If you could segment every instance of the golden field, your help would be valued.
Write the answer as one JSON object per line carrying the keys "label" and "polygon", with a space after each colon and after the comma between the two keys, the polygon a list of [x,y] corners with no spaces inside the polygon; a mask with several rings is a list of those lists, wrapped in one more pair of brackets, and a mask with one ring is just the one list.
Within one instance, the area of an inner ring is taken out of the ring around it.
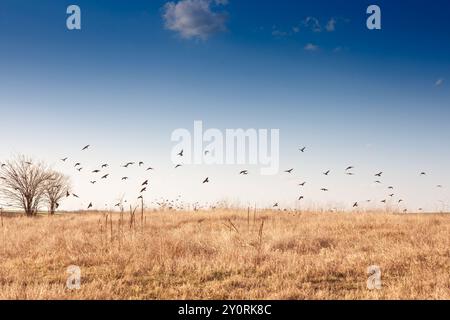
{"label": "golden field", "polygon": [[[77,213],[33,218],[4,216],[0,232],[0,299],[450,299],[450,215],[442,214],[333,213],[265,211],[228,210],[223,209],[204,212],[173,212],[161,211],[138,213],[131,219],[131,213]],[[381,290],[368,290],[366,284],[368,276],[366,268],[374,264],[381,268]],[[81,288],[77,290],[66,289],[67,269],[71,264],[81,268]]]}

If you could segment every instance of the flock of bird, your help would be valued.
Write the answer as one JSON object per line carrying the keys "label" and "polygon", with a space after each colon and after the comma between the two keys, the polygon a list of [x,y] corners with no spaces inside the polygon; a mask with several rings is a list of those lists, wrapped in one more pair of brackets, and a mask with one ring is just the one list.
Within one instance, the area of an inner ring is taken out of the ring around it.
{"label": "flock of bird", "polygon": [[[139,197],[136,199],[141,199],[143,202],[143,195],[147,190],[150,181],[147,179],[140,184]],[[389,193],[387,195],[388,198],[381,200],[381,203],[386,204],[389,198],[393,199],[395,195],[393,192],[395,186],[388,186]],[[382,184],[381,179],[384,172],[381,171],[374,174],[374,184]],[[122,165],[123,168],[128,168],[136,164],[140,167],[144,166],[143,160],[138,162],[128,162]],[[107,169],[110,164],[104,163],[100,165],[100,169],[95,169],[90,172],[93,174],[100,174],[102,170]],[[351,176],[355,175],[354,171],[355,167],[353,166],[349,166],[344,169],[346,175]],[[75,162],[74,167],[77,171],[81,172],[83,168],[80,162]],[[210,177],[205,177],[200,183],[204,184],[210,183]],[[110,175],[109,173],[105,173],[100,176],[100,180],[107,179]],[[72,196],[76,198],[79,198],[78,194],[67,192],[66,196],[68,197]],[[294,172],[294,168],[284,170],[284,173],[289,175]],[[249,170],[241,170],[238,175],[249,175]],[[360,201],[355,201],[352,205],[353,208],[358,208],[360,205]],[[182,150],[176,155],[181,159],[184,155],[184,150]],[[331,170],[327,170],[323,172],[323,176],[328,176],[331,174]],[[329,192],[328,187],[321,187],[320,191],[325,192]],[[304,187],[308,183],[304,181],[298,184],[299,187]],[[296,201],[301,201],[305,200],[305,196],[300,195]],[[302,153],[306,152],[307,147],[302,147],[298,150]],[[86,145],[80,151],[86,151],[92,146]],[[127,176],[122,176],[120,181],[125,181],[130,178]],[[91,201],[86,209],[93,209],[93,204]],[[147,172],[155,169],[152,167],[144,167]],[[399,205],[405,201],[402,199],[395,200]],[[97,179],[88,181],[93,185],[97,183]],[[272,207],[275,208],[279,208],[279,203],[275,202]],[[174,166],[175,170],[183,165],[179,163]],[[66,163],[69,158],[67,157],[61,159],[62,162]],[[420,172],[420,176],[424,176],[428,174],[424,171]],[[373,201],[369,199],[364,201],[368,203],[373,202]],[[121,203],[116,203],[115,207],[121,206]],[[443,185],[437,185],[437,188],[443,188]],[[402,211],[407,213],[407,208]],[[417,210],[423,211],[422,207]],[[205,151],[205,153],[209,151]]]}

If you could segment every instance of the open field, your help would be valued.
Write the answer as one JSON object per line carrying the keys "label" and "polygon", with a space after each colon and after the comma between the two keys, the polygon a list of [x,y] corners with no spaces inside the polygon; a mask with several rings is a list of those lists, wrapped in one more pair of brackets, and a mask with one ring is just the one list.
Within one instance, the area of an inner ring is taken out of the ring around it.
{"label": "open field", "polygon": [[[376,213],[291,213],[275,211],[257,212],[217,210],[210,212],[146,212],[143,217],[138,212],[130,227],[130,213],[112,213],[112,223],[105,213],[68,214],[33,218],[19,217],[4,217],[0,233],[0,299],[7,299],[434,299],[450,299],[450,214],[416,214],[400,215]],[[372,265],[381,267],[382,290],[367,290],[367,268]],[[77,290],[66,289],[67,269],[71,264],[81,267],[81,288]]]}

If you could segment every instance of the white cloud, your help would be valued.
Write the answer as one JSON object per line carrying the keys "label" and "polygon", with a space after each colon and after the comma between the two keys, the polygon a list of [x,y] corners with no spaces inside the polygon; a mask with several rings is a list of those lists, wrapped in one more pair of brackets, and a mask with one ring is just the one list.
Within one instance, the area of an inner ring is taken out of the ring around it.
{"label": "white cloud", "polygon": [[179,33],[181,37],[186,39],[197,38],[205,40],[215,33],[221,32],[226,30],[225,22],[228,16],[224,13],[214,11],[213,6],[226,5],[229,0],[182,0],[177,2],[169,2],[165,4],[163,16],[165,23],[165,28]]}
{"label": "white cloud", "polygon": [[314,32],[321,32],[322,30],[322,28],[318,19],[314,17],[307,17],[303,22],[304,25],[309,28]]}
{"label": "white cloud", "polygon": [[320,48],[318,46],[311,43],[309,43],[303,48],[307,51],[316,51]]}
{"label": "white cloud", "polygon": [[435,83],[435,86],[440,86],[444,83],[444,79],[443,78],[439,78]]}

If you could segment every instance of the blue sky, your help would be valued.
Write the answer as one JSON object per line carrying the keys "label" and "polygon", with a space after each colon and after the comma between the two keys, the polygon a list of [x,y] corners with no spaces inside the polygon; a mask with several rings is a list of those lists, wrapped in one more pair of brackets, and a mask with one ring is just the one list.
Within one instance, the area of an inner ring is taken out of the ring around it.
{"label": "blue sky", "polygon": [[[0,86],[1,137],[0,159],[6,159],[15,153],[26,153],[45,160],[74,177],[74,187],[82,196],[82,203],[69,199],[67,209],[83,206],[92,201],[100,208],[124,193],[130,200],[135,198],[135,185],[149,175],[153,182],[148,198],[181,196],[188,201],[212,201],[226,199],[231,202],[256,203],[262,206],[276,202],[293,207],[299,195],[304,194],[308,204],[349,206],[355,201],[371,199],[375,202],[385,198],[387,184],[393,184],[412,211],[420,206],[434,211],[439,201],[450,202],[448,189],[436,190],[435,185],[450,182],[450,151],[445,144],[450,138],[450,81],[450,4],[445,0],[404,2],[396,1],[213,1],[203,0],[177,1],[3,1],[0,5]],[[170,141],[171,132],[178,128],[192,129],[194,120],[201,120],[209,128],[279,128],[281,138],[281,169],[295,167],[293,175],[235,177],[241,167],[189,166],[176,173],[168,159],[174,143]],[[150,175],[136,168],[130,174],[111,169],[111,174],[133,176],[128,184],[113,181],[102,186],[89,186],[90,175],[76,174],[71,166],[61,164],[58,159],[66,155],[83,162],[93,170],[101,161],[115,163],[117,167],[124,162],[142,160],[158,169]],[[71,4],[79,4],[82,14],[82,30],[70,31],[66,28],[66,7]],[[371,4],[379,5],[382,12],[382,30],[371,31],[366,28],[366,7]],[[382,186],[373,186],[373,174],[379,171],[386,173]],[[354,178],[345,176],[342,171],[348,165],[356,166]],[[88,143],[93,146],[89,153],[81,154],[78,149]],[[295,184],[304,180],[310,181],[309,188],[301,190]],[[208,175],[212,181],[207,187],[197,183]],[[324,195],[318,190],[325,184],[331,191]],[[308,153],[299,154],[298,146],[308,146]],[[320,172],[332,169],[331,177],[323,177]],[[418,177],[419,171],[427,171],[427,177]]]}

